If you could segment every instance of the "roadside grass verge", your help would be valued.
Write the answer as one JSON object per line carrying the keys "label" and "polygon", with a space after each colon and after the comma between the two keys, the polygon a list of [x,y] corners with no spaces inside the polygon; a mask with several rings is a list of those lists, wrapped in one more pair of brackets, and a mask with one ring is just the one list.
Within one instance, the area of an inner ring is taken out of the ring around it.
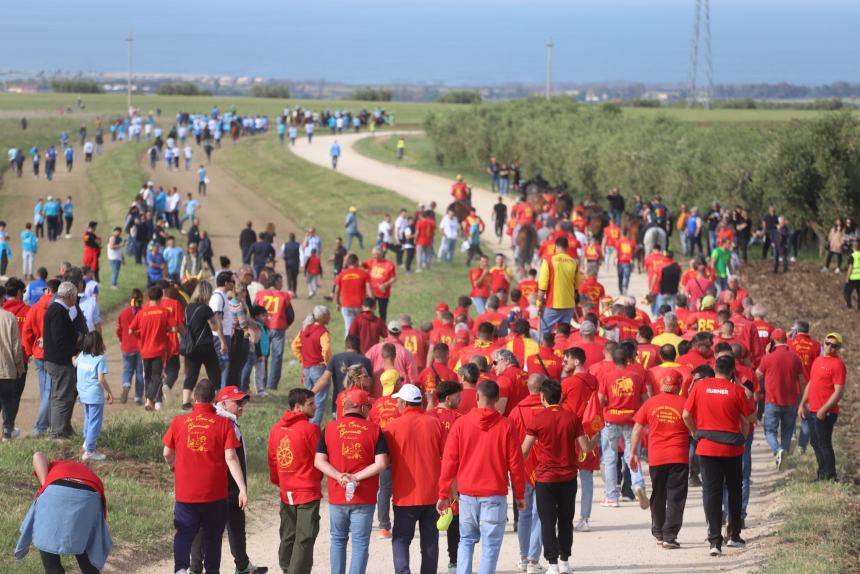
{"label": "roadside grass verge", "polygon": [[[816,462],[811,446],[804,457],[795,456],[788,458],[793,471],[783,491],[781,515],[784,521],[774,538],[777,544],[760,570],[761,574],[801,574],[812,572],[819,574],[840,574],[858,571],[860,561],[857,520],[860,513],[860,505],[854,485],[844,482],[832,482],[816,481]],[[845,477],[852,476],[843,443],[847,440],[843,434],[835,434],[834,439],[839,476]]]}

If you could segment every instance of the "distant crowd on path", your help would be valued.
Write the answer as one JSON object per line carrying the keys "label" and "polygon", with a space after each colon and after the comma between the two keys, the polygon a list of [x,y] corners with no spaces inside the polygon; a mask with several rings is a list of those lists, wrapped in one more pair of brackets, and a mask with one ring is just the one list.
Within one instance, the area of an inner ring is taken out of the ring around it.
{"label": "distant crowd on path", "polygon": [[[628,295],[608,300],[597,278],[604,245],[594,237],[578,242],[579,219],[559,220],[553,206],[524,224],[549,223],[537,252],[538,264],[517,277],[501,253],[491,260],[479,250],[483,221],[473,208],[461,222],[450,209],[437,227],[448,226],[466,254],[470,293],[435,304],[433,320],[418,324],[409,313],[389,321],[387,308],[398,291],[397,268],[430,272],[435,250],[435,204],[380,221],[371,257],[363,262],[338,240],[332,260],[336,271],[331,298],[345,323],[343,352],[331,336],[332,310],[318,304],[298,324],[292,305],[300,270],[306,274],[309,297],[316,295],[322,270],[322,240],[311,226],[300,244],[292,234],[276,253],[274,225],[257,232],[250,221],[240,233],[241,268],[222,255],[217,271],[201,253],[205,236],[196,202],[184,249],[178,246],[178,190],[158,190],[148,182],[128,212],[127,230],[147,270],[147,284],[135,287],[115,326],[123,358],[121,403],[132,396],[148,410],[162,410],[184,363],[181,409],[163,437],[164,459],[175,474],[174,572],[219,572],[223,530],[228,529],[237,573],[265,572],[250,561],[245,544],[247,495],[246,444],[239,425],[254,390],[260,398],[279,387],[286,343],[302,368],[301,383],[289,385],[288,408],[271,429],[267,451],[271,480],[281,491],[279,567],[288,572],[312,572],[314,545],[319,535],[323,476],[327,479],[331,572],[343,574],[351,537],[350,572],[365,572],[375,513],[381,538],[391,540],[394,571],[409,571],[409,546],[419,528],[423,572],[437,571],[440,529],[447,533],[448,572],[471,573],[476,543],[480,545],[479,572],[495,572],[504,541],[509,489],[513,491],[520,571],[541,573],[541,548],[550,573],[572,571],[574,531],[590,532],[594,472],[603,469],[607,510],[632,500],[651,512],[651,534],[664,550],[678,549],[689,485],[702,488],[710,556],[742,546],[750,484],[752,439],[760,419],[777,470],[784,468],[800,420],[800,451],[811,441],[821,481],[837,479],[832,436],[846,382],[842,334],[831,332],[820,342],[809,337],[810,324],[799,318],[788,332],[767,322],[764,305],[755,304],[736,274],[728,275],[732,241],[724,241],[686,273],[659,242],[644,257],[653,317]],[[78,398],[84,409],[84,462],[106,459],[97,449],[106,404],[114,400],[104,357],[106,342],[91,306],[97,299],[101,239],[91,221],[84,236],[83,268],[64,264],[53,279],[41,268],[31,285],[9,277],[0,322],[0,391],[4,440],[18,436],[14,423],[31,355],[39,373],[40,411],[33,433],[73,441],[72,415]],[[86,467],[36,456],[33,464],[42,489],[26,519],[16,554],[22,557],[32,541],[46,564],[55,564],[61,554],[77,554],[80,567],[97,572],[110,551],[104,486]],[[344,233],[364,247],[356,208],[346,212]],[[106,248],[123,254],[122,228],[115,228]],[[642,216],[659,226],[659,197]],[[82,497],[73,514],[58,511],[75,496]],[[287,286],[277,270],[278,254],[284,261]],[[650,500],[642,467],[648,461]],[[576,490],[581,492],[579,521],[575,512]],[[615,246],[621,261],[624,232]],[[323,426],[327,408],[334,416]]]}

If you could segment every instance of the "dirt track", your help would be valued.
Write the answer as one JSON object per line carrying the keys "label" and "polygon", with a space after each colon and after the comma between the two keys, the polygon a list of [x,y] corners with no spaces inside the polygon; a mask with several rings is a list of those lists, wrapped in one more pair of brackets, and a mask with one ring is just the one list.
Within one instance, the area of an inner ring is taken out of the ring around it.
{"label": "dirt track", "polygon": [[[604,508],[598,505],[603,496],[603,480],[595,473],[594,505],[591,522],[592,532],[575,534],[572,564],[578,572],[694,573],[731,572],[741,573],[753,570],[764,554],[776,524],[773,516],[777,500],[773,487],[779,479],[759,426],[754,446],[753,459],[753,482],[747,523],[750,528],[743,533],[749,545],[746,550],[727,550],[721,559],[708,558],[700,489],[691,488],[685,515],[685,524],[679,539],[683,545],[682,550],[668,551],[657,548],[651,540],[649,512],[639,509],[637,503],[623,503],[621,508]],[[338,136],[343,149],[338,171],[345,175],[392,190],[412,200],[426,204],[433,200],[442,205],[447,204],[450,182],[442,178],[381,163],[359,155],[351,146],[360,136]],[[257,503],[251,512],[255,519],[248,538],[249,555],[254,562],[277,569],[278,527],[278,507]],[[317,136],[311,146],[302,139],[294,150],[297,155],[320,166],[331,167],[328,153],[331,137]],[[392,572],[390,542],[377,539],[375,531],[370,544],[369,573],[382,574]],[[518,572],[515,566],[519,553],[516,535],[508,524],[497,572]],[[323,503],[321,533],[315,548],[315,571],[328,571],[328,507]],[[485,190],[473,189],[473,200],[484,220],[489,220],[491,206],[498,198]],[[159,574],[170,571],[172,561],[167,560],[137,571],[142,574]],[[645,276],[634,274],[630,292],[641,296],[645,290]],[[600,278],[610,293],[615,293],[615,274],[603,271]],[[440,540],[439,571],[445,571],[447,546],[443,536]],[[226,571],[233,566],[226,542],[223,551],[222,569]],[[417,539],[412,545],[412,567],[417,571],[419,559]]]}

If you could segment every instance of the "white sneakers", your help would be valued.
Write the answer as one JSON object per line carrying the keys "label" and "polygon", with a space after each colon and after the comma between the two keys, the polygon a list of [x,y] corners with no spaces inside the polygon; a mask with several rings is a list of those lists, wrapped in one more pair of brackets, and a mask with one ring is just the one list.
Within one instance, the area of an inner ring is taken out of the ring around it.
{"label": "white sneakers", "polygon": [[533,563],[529,562],[527,566],[526,571],[527,574],[544,574],[545,568],[538,563]]}
{"label": "white sneakers", "polygon": [[588,519],[581,518],[574,527],[574,530],[580,532],[590,532],[590,528],[588,523]]}
{"label": "white sneakers", "polygon": [[572,568],[570,566],[568,561],[561,561],[561,559],[558,563],[558,572],[561,574],[569,574],[573,572]]}
{"label": "white sneakers", "polygon": [[634,489],[635,495],[639,502],[640,508],[644,509],[648,509],[650,505],[650,502],[648,498],[644,487],[639,486]]}
{"label": "white sneakers", "polygon": [[87,451],[81,456],[82,460],[87,461],[102,461],[107,458],[105,454],[95,451]]}

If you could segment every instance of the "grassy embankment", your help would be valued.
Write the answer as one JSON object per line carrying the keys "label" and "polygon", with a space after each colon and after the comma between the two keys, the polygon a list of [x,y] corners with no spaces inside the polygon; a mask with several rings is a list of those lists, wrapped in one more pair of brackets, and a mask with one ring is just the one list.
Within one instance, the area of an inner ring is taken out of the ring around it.
{"label": "grassy embankment", "polygon": [[[844,482],[825,482],[816,480],[816,461],[810,445],[804,456],[794,455],[788,459],[792,473],[783,490],[780,516],[784,520],[776,535],[777,545],[769,555],[761,570],[762,574],[801,574],[812,572],[819,574],[840,574],[857,572],[860,561],[857,518],[860,513],[855,485]],[[844,447],[848,431],[837,426],[834,442],[838,464],[838,475],[844,479],[853,475],[849,466],[856,463],[849,460]]]}

